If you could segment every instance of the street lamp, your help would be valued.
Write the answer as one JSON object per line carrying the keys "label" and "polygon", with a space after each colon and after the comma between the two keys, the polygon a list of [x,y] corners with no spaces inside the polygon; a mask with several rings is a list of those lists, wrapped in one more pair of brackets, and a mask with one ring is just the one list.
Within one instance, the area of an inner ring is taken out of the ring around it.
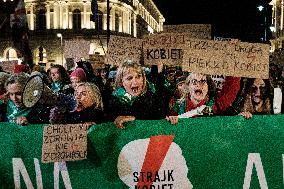
{"label": "street lamp", "polygon": [[266,13],[267,15],[266,5],[265,7],[261,5],[259,5],[258,7],[257,5],[257,10],[258,8],[259,12],[263,12],[264,16],[264,25],[263,23],[264,29],[264,38],[261,39],[264,41],[268,40],[267,39],[266,23],[267,22]]}
{"label": "street lamp", "polygon": [[260,5],[257,7],[260,12],[265,8],[261,5]]}
{"label": "street lamp", "polygon": [[63,37],[61,33],[57,33],[57,37],[61,39],[60,40],[61,44],[60,42],[61,48],[61,56],[62,60],[61,58],[62,64],[63,67]]}

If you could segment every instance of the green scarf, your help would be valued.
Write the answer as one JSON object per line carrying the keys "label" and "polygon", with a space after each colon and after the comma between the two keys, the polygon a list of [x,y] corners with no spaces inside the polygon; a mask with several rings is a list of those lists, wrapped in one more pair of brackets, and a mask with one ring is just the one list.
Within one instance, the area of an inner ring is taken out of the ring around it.
{"label": "green scarf", "polygon": [[[138,98],[140,97],[136,96],[132,96],[128,93],[127,93],[123,87],[120,87],[116,89],[112,94],[113,96],[117,97],[122,104],[125,104],[129,106],[132,106],[133,102]],[[155,86],[153,83],[147,82],[148,89],[147,87],[147,89],[151,91],[153,93],[157,92],[156,91]]]}
{"label": "green scarf", "polygon": [[18,107],[20,108],[16,107],[16,106],[13,101],[9,100],[8,99],[7,108],[7,118],[9,122],[14,123],[15,123],[17,117],[26,117],[29,113],[31,110],[30,108],[22,107]]}
{"label": "green scarf", "polygon": [[53,82],[51,85],[51,87],[52,91],[57,92],[61,90],[63,86],[61,82]]}
{"label": "green scarf", "polygon": [[214,98],[211,98],[206,104],[206,106],[204,110],[203,111],[204,114],[207,115],[213,115],[213,108],[212,108],[214,104]]}
{"label": "green scarf", "polygon": [[180,99],[176,100],[176,101],[173,106],[173,111],[177,113],[178,113],[178,115],[184,114],[186,111],[186,102],[185,98]]}

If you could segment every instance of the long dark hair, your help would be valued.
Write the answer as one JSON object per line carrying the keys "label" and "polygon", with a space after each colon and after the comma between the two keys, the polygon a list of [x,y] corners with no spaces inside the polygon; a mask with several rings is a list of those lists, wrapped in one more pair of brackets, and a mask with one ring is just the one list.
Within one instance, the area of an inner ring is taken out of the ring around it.
{"label": "long dark hair", "polygon": [[[263,106],[262,104],[263,109],[262,112],[258,112],[261,113],[272,113],[273,92],[273,88],[270,80],[268,79],[263,79],[265,86],[262,96],[263,100]],[[247,87],[245,91],[246,94],[244,100],[244,104],[243,111],[248,111],[252,113],[255,113],[256,111],[254,108],[253,103],[251,99],[251,96],[253,92],[253,85],[255,81],[255,78],[251,79],[252,78],[248,79],[247,78],[247,83],[246,85]]]}
{"label": "long dark hair", "polygon": [[53,68],[57,68],[60,74],[61,80],[62,83],[65,84],[69,84],[71,83],[69,75],[65,68],[61,65],[57,64],[51,64],[51,66],[48,71],[48,75],[50,75],[50,70]]}

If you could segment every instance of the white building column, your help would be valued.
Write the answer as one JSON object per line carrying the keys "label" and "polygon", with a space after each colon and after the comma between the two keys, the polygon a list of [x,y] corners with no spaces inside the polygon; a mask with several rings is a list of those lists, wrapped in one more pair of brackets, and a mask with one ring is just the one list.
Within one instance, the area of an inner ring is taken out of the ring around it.
{"label": "white building column", "polygon": [[132,26],[131,28],[132,23],[131,25],[132,19],[132,15],[129,11],[128,16],[128,33],[131,34],[132,32]]}
{"label": "white building column", "polygon": [[280,24],[280,29],[283,30],[283,23],[284,19],[283,21],[284,17],[283,18],[284,10],[284,4],[283,0],[281,2],[281,11]]}
{"label": "white building column", "polygon": [[47,11],[46,14],[46,28],[49,29],[50,29],[50,6],[48,3],[46,6]]}
{"label": "white building column", "polygon": [[86,4],[84,1],[83,6],[83,19],[82,28],[86,28],[86,22],[87,24],[86,19]]}
{"label": "white building column", "polygon": [[103,16],[103,30],[107,30],[107,14],[104,13]]}
{"label": "white building column", "polygon": [[109,14],[110,18],[109,16],[109,23],[110,21],[109,25],[110,23],[109,28],[110,30],[114,30],[113,23],[113,19],[114,15],[113,17],[114,13],[113,15],[113,9],[110,10],[110,16]]}
{"label": "white building column", "polygon": [[62,29],[63,27],[63,4],[60,4],[59,7],[59,20],[60,18],[59,23],[59,28]]}
{"label": "white building column", "polygon": [[277,7],[275,3],[275,16],[274,14],[275,22],[275,29],[276,33],[278,29],[277,23],[278,25],[277,18]]}
{"label": "white building column", "polygon": [[69,12],[69,21],[68,28],[71,29],[73,28],[73,13],[71,12]]}
{"label": "white building column", "polygon": [[112,7],[111,14],[111,30],[115,31],[115,10],[117,9],[113,8]]}
{"label": "white building column", "polygon": [[59,19],[58,21],[58,14],[59,16],[58,11],[58,7],[59,9],[58,3],[54,2],[54,6],[52,7],[54,7],[53,14],[53,27],[54,25],[53,29],[58,29],[58,25],[59,21],[58,23]]}
{"label": "white building column", "polygon": [[65,4],[65,8],[63,20],[63,29],[67,29],[68,27],[69,21],[68,16],[69,18],[69,13],[68,6],[69,6],[67,2]]}
{"label": "white building column", "polygon": [[137,37],[137,28],[136,17],[137,17],[135,13],[133,13],[133,31],[134,29],[133,33],[134,37]]}
{"label": "white building column", "polygon": [[122,16],[119,16],[119,32],[123,32],[123,25]]}
{"label": "white building column", "polygon": [[91,7],[91,3],[87,3],[86,6],[86,28],[89,29],[91,28],[91,22],[90,18],[91,12],[90,13]]}
{"label": "white building column", "polygon": [[33,7],[34,9],[33,5],[33,3],[30,7],[30,30],[34,30],[34,16]]}
{"label": "white building column", "polygon": [[129,33],[129,16],[128,12],[123,11],[122,19],[123,29],[122,27],[123,31],[121,32],[128,33]]}

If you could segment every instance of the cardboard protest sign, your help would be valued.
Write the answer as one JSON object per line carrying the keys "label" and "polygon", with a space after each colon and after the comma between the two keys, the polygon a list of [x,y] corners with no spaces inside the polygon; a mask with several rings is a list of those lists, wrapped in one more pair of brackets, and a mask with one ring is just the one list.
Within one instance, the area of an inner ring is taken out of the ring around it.
{"label": "cardboard protest sign", "polygon": [[207,39],[211,39],[211,25],[209,24],[182,24],[180,25],[164,25],[163,32],[166,33],[189,33],[189,34],[192,38]]}
{"label": "cardboard protest sign", "polygon": [[256,78],[260,78],[265,79],[269,77],[269,45],[266,44],[241,42],[235,43],[224,41],[205,40],[197,39],[190,39],[185,42],[184,46],[183,65],[183,70],[186,71],[215,75],[216,74],[221,75],[243,77]]}
{"label": "cardboard protest sign", "polygon": [[165,65],[181,65],[182,63],[182,44],[185,44],[186,39],[188,38],[188,34],[186,33],[163,33],[159,34],[146,36],[143,39],[143,46],[144,64],[147,65],[156,65],[160,63],[161,63]]}
{"label": "cardboard protest sign", "polygon": [[218,37],[214,36],[213,40],[218,41],[228,41],[232,43],[236,43],[241,41],[238,39],[230,38]]}
{"label": "cardboard protest sign", "polygon": [[140,62],[142,50],[142,40],[140,39],[128,37],[111,36],[109,41],[108,48],[105,59],[105,63],[108,64],[120,66],[119,65],[129,59],[134,61],[138,63]]}
{"label": "cardboard protest sign", "polygon": [[43,134],[42,157],[42,162],[45,163],[51,162],[70,161],[81,160],[87,158],[87,128],[83,127],[82,124],[67,124],[63,125],[57,124],[59,125],[49,125],[44,127]]}
{"label": "cardboard protest sign", "polygon": [[14,72],[15,65],[19,62],[16,60],[13,60],[9,61],[1,61],[0,64],[1,68],[2,66],[3,71],[11,73],[15,73]]}
{"label": "cardboard protest sign", "polygon": [[90,55],[90,59],[89,60],[92,66],[93,70],[95,70],[99,69],[104,68],[105,64],[105,55],[93,54],[95,55]]}
{"label": "cardboard protest sign", "polygon": [[88,59],[89,58],[90,44],[92,44],[88,41],[81,39],[76,39],[74,40],[64,40],[64,57],[67,58],[73,58],[75,62],[79,62],[81,59],[82,58]]}

